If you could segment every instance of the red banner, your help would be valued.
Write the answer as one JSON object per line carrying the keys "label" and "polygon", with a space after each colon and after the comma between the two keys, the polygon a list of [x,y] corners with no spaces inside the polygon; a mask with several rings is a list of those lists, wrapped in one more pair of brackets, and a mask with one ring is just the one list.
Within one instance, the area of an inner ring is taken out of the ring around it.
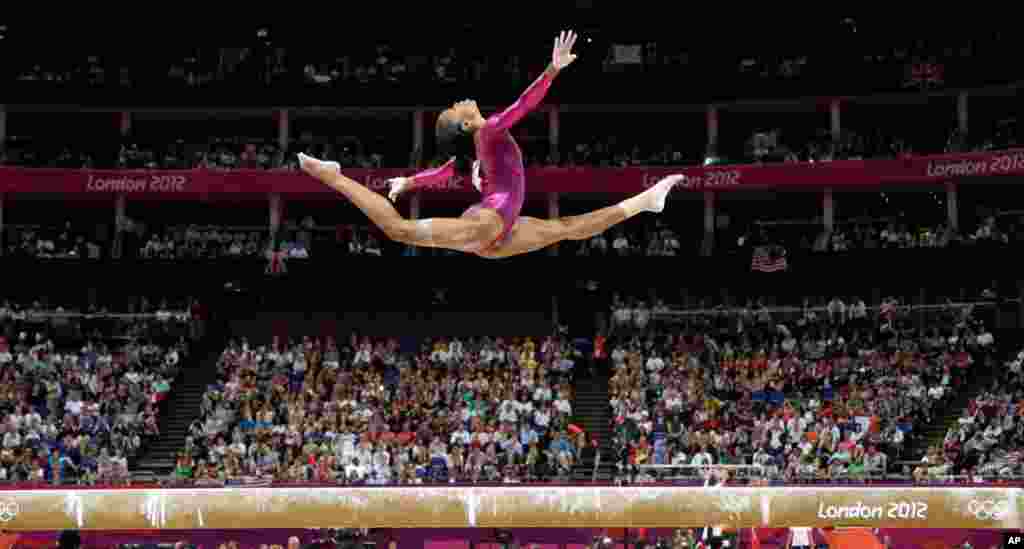
{"label": "red banner", "polygon": [[[913,157],[887,160],[851,160],[834,162],[695,167],[561,168],[534,168],[527,171],[527,188],[530,193],[578,193],[631,194],[644,189],[668,174],[681,173],[687,176],[682,188],[693,191],[728,191],[762,189],[809,189],[829,187],[835,189],[910,184],[936,184],[956,179],[1024,174],[1024,150]],[[290,198],[330,197],[334,191],[301,172],[238,170],[228,171],[195,170],[187,171],[120,171],[9,168],[0,168],[0,191],[11,194],[32,193],[56,193],[101,196],[122,193],[141,198],[180,199],[229,195],[228,200],[246,195],[263,196],[274,192]],[[386,192],[388,178],[411,174],[409,169],[348,169],[344,174],[379,192]],[[456,178],[430,191],[473,192],[466,178]]]}

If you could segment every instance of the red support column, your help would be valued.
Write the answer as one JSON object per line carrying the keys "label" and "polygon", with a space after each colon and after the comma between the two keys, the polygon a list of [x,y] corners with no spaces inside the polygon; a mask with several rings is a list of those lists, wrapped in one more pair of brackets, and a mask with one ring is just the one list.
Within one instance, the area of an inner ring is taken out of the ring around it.
{"label": "red support column", "polygon": [[131,132],[132,124],[132,116],[130,112],[125,111],[120,113],[119,118],[119,131],[121,136],[124,137],[128,136]]}
{"label": "red support column", "polygon": [[556,163],[560,162],[560,109],[556,106],[552,106],[549,110],[549,154]]}
{"label": "red support column", "polygon": [[841,123],[841,102],[837,99],[833,99],[830,104],[830,125],[831,137],[834,142],[838,142],[841,137],[841,132],[842,128]]}
{"label": "red support column", "polygon": [[710,191],[704,191],[703,197],[704,201],[704,244],[702,247],[702,255],[709,256],[713,253],[715,241],[716,196],[714,192]]}
{"label": "red support column", "polygon": [[4,255],[4,202],[4,194],[0,192],[0,256]]}
{"label": "red support column", "polygon": [[949,227],[954,231],[959,230],[959,216],[958,211],[957,184],[951,181],[946,183],[947,220]]}
{"label": "red support column", "polygon": [[127,217],[126,212],[126,196],[123,194],[118,194],[115,199],[115,236],[114,245],[112,250],[112,254],[115,259],[120,259],[123,255],[123,232],[126,226]]}
{"label": "red support column", "polygon": [[834,227],[834,206],[832,188],[826,188],[823,192],[823,223],[825,230],[831,233]]}
{"label": "red support column", "polygon": [[961,134],[967,135],[969,127],[969,118],[968,114],[969,96],[967,92],[961,92],[957,98],[957,105],[958,127]]}
{"label": "red support column", "polygon": [[425,114],[423,110],[418,110],[413,113],[413,125],[412,130],[413,144],[413,148],[411,160],[412,168],[419,168],[424,158],[424,120]]}
{"label": "red support column", "polygon": [[716,155],[719,138],[719,123],[718,110],[715,105],[708,105],[706,113],[707,149],[708,155]]}
{"label": "red support column", "polygon": [[271,240],[275,239],[282,223],[284,206],[283,201],[279,193],[272,193],[268,196],[269,214],[269,228]]}
{"label": "red support column", "polygon": [[288,109],[280,109],[277,114],[278,138],[278,146],[283,151],[288,149],[290,138],[290,115]]}

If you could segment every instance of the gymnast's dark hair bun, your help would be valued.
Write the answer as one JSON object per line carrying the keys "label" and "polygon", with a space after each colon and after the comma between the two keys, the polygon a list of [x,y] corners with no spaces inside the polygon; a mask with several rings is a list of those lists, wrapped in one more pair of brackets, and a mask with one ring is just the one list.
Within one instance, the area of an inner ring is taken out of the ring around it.
{"label": "gymnast's dark hair bun", "polygon": [[472,134],[464,130],[461,124],[455,120],[450,122],[439,124],[436,129],[438,149],[438,159],[440,163],[447,162],[450,158],[455,157],[455,172],[459,175],[469,175],[475,150]]}

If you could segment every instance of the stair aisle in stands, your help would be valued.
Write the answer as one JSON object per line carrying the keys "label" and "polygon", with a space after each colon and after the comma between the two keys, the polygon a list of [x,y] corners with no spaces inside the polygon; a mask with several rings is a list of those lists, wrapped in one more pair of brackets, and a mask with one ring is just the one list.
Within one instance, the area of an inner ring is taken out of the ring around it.
{"label": "stair aisle in stands", "polygon": [[144,452],[136,461],[132,469],[133,478],[141,480],[168,475],[173,471],[178,453],[184,446],[190,424],[199,414],[203,396],[209,385],[215,383],[217,378],[217,362],[224,347],[219,338],[210,338],[196,348],[179,376],[161,414],[160,425],[160,436],[146,444]]}
{"label": "stair aisle in stands", "polygon": [[575,384],[575,398],[573,404],[573,422],[599,441],[600,464],[596,477],[594,473],[594,459],[587,457],[576,464],[572,472],[573,481],[610,480],[614,477],[614,465],[612,457],[613,430],[611,424],[612,419],[609,396],[609,377],[606,371],[599,367],[589,368],[591,375],[578,375]]}

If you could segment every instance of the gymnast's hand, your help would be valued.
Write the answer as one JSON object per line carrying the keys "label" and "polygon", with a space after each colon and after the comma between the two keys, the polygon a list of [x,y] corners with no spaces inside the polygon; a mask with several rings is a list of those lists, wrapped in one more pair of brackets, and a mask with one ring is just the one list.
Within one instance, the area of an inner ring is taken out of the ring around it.
{"label": "gymnast's hand", "polygon": [[473,164],[472,171],[472,175],[471,180],[474,187],[480,192],[482,192],[482,180],[480,174],[480,164],[479,160],[475,160]]}
{"label": "gymnast's hand", "polygon": [[397,177],[395,178],[388,179],[389,189],[388,197],[392,202],[396,202],[399,195],[403,193],[409,186],[411,179],[404,177]]}
{"label": "gymnast's hand", "polygon": [[556,71],[560,71],[575,61],[577,56],[572,53],[572,49],[577,39],[577,35],[572,31],[564,31],[555,39],[551,64]]}

